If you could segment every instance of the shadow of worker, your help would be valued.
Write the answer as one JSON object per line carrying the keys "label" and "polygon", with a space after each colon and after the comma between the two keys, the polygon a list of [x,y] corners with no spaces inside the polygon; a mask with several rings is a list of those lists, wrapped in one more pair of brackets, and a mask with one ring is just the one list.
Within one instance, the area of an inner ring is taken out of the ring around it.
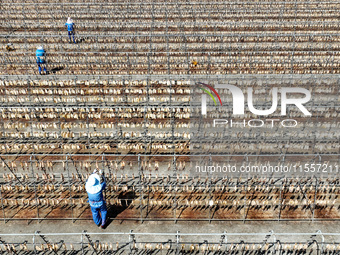
{"label": "shadow of worker", "polygon": [[112,223],[113,219],[117,217],[117,215],[118,215],[128,208],[134,199],[138,198],[137,197],[134,192],[128,191],[130,192],[122,192],[118,195],[117,199],[121,200],[121,205],[113,204],[115,205],[110,205],[108,206],[107,217],[107,221],[105,225],[105,229],[106,228]]}
{"label": "shadow of worker", "polygon": [[61,66],[57,66],[59,67],[56,67],[50,70],[50,73],[56,74],[56,72],[60,71],[64,69],[65,68]]}

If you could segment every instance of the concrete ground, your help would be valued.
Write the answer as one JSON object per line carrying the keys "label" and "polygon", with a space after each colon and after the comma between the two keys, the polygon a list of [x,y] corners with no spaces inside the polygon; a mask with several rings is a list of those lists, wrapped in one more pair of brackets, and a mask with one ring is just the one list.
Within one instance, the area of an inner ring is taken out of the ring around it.
{"label": "concrete ground", "polygon": [[[276,238],[285,242],[305,242],[311,235],[294,235],[294,237],[289,235],[281,236],[277,233],[315,233],[319,230],[323,233],[340,233],[340,222],[331,221],[323,222],[279,222],[275,221],[257,222],[232,222],[228,221],[222,222],[204,222],[188,221],[175,223],[166,221],[151,221],[142,223],[134,221],[114,221],[109,224],[106,229],[98,228],[93,222],[88,220],[78,221],[74,223],[64,220],[45,220],[39,223],[36,221],[10,221],[6,223],[0,222],[0,239],[7,242],[14,240],[19,241],[19,239],[30,240],[31,236],[19,236],[22,234],[34,234],[35,231],[39,231],[50,240],[65,240],[66,234],[68,241],[75,240],[79,241],[80,234],[70,235],[73,233],[80,233],[86,230],[94,239],[102,242],[109,241],[128,242],[128,235],[116,235],[114,239],[109,233],[128,233],[131,229],[136,235],[136,241],[148,241],[163,242],[169,239],[175,240],[176,230],[183,234],[190,233],[216,233],[216,236],[210,236],[202,234],[202,236],[185,236],[181,237],[181,241],[202,242],[206,240],[218,242],[221,239],[219,233],[227,232],[228,243],[229,242],[237,242],[241,240],[255,242],[262,242],[267,234],[272,230],[276,234]],[[325,235],[325,241],[340,243],[340,236],[331,236]],[[230,233],[264,233],[259,235],[229,236]],[[164,233],[150,236],[142,236],[136,233]],[[58,233],[61,235],[48,236],[48,233]],[[14,236],[8,236],[5,234],[19,234]],[[101,235],[105,233],[109,235]]]}

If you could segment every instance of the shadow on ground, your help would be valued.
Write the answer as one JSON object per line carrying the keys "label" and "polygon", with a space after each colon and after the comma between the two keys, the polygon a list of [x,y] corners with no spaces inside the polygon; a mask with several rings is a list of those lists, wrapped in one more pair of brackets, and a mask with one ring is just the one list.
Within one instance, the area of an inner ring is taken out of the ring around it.
{"label": "shadow on ground", "polygon": [[123,201],[121,206],[114,205],[110,205],[108,208],[108,211],[107,216],[108,220],[105,226],[106,229],[109,226],[113,220],[113,218],[115,218],[121,213],[129,207],[132,201],[133,200],[138,197],[133,193],[135,192],[126,192],[128,193],[123,193],[119,194],[118,199],[126,199],[125,202],[126,200],[125,204]]}
{"label": "shadow on ground", "polygon": [[64,67],[60,66],[61,67],[56,67],[50,70],[49,73],[51,73],[55,74],[55,73],[64,69]]}

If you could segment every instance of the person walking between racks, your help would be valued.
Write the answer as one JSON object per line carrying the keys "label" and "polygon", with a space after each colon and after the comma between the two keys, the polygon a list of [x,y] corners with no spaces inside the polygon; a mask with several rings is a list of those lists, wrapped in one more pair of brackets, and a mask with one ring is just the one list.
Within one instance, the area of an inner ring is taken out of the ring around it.
{"label": "person walking between racks", "polygon": [[69,16],[68,19],[66,23],[65,24],[66,28],[67,27],[69,39],[69,42],[72,43],[71,36],[72,34],[73,38],[73,42],[76,43],[75,38],[74,27],[74,23],[73,21]]}
{"label": "person walking between racks", "polygon": [[36,62],[38,66],[39,70],[39,73],[41,76],[42,72],[42,68],[43,66],[43,70],[47,75],[46,64],[46,52],[43,47],[44,46],[39,46],[36,51]]}
{"label": "person walking between racks", "polygon": [[101,170],[96,169],[89,177],[85,185],[85,188],[88,194],[89,200],[88,200],[91,208],[93,219],[95,223],[98,227],[105,228],[106,221],[107,211],[106,203],[104,199],[103,192],[104,191],[106,187],[106,183],[105,178]]}

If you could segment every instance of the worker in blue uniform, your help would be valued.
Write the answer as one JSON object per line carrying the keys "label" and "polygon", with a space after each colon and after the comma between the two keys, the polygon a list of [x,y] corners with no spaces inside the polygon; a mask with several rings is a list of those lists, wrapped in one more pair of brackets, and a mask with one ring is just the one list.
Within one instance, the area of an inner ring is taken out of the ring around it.
{"label": "worker in blue uniform", "polygon": [[39,73],[41,76],[42,72],[42,67],[45,74],[47,74],[46,65],[46,52],[42,46],[39,46],[36,51],[36,62],[38,66],[39,70]]}
{"label": "worker in blue uniform", "polygon": [[74,27],[74,23],[73,21],[69,16],[68,19],[66,23],[65,24],[66,28],[67,27],[69,39],[69,42],[72,43],[71,34],[73,37],[73,42],[76,43],[75,38]]}
{"label": "worker in blue uniform", "polygon": [[95,170],[89,177],[86,183],[85,187],[88,194],[90,207],[91,207],[92,216],[95,223],[98,227],[105,228],[107,214],[107,210],[106,203],[104,199],[103,192],[105,190],[106,186],[105,178],[101,171],[99,170]]}

